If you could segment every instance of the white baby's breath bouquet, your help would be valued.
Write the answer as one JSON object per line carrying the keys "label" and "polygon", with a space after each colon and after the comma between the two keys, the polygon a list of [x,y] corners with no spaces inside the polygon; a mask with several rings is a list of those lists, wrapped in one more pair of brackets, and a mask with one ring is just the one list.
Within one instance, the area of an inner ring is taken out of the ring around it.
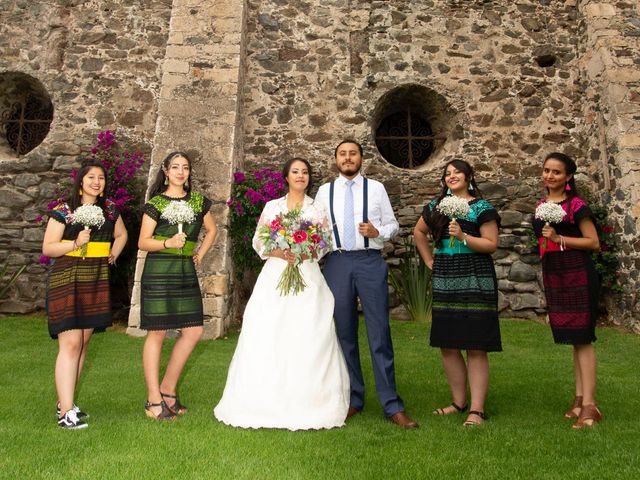
{"label": "white baby's breath bouquet", "polygon": [[[454,195],[450,195],[443,198],[436,207],[436,208],[440,213],[449,217],[452,222],[456,222],[456,218],[466,217],[470,210],[468,201],[460,197]],[[455,241],[455,237],[451,234],[449,244],[450,248],[453,248]]]}
{"label": "white baby's breath bouquet", "polygon": [[[540,204],[536,209],[534,214],[535,218],[544,221],[546,226],[548,226],[552,223],[560,223],[563,219],[566,213],[562,206],[553,202],[546,201]],[[547,239],[545,236],[542,247],[544,251],[547,247]]]}
{"label": "white baby's breath bouquet", "polygon": [[[85,204],[78,207],[70,216],[71,224],[79,224],[83,225],[85,230],[88,230],[92,227],[100,228],[104,225],[105,219],[103,211],[100,206],[92,204]],[[87,250],[87,246],[85,243],[81,248],[81,256],[85,257]]]}
{"label": "white baby's breath bouquet", "polygon": [[195,221],[195,213],[191,206],[185,200],[179,200],[181,201],[170,202],[161,214],[161,218],[165,219],[172,225],[178,224],[178,233],[183,233],[183,224]]}

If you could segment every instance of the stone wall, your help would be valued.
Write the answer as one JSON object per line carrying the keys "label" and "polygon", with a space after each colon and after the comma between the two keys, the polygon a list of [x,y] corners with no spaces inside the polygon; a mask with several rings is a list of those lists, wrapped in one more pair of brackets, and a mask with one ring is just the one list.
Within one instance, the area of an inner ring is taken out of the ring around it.
{"label": "stone wall", "polygon": [[[333,148],[343,137],[354,137],[365,146],[365,172],[385,183],[405,236],[410,234],[424,203],[437,193],[443,164],[454,156],[464,158],[474,165],[484,193],[500,210],[504,221],[495,262],[500,283],[500,305],[503,316],[535,318],[544,312],[544,299],[541,291],[537,256],[530,247],[529,230],[536,199],[544,194],[540,179],[542,158],[548,151],[561,150],[578,157],[587,183],[598,165],[584,159],[581,148],[581,96],[578,51],[579,11],[563,2],[340,1],[324,2],[249,0],[247,79],[244,90],[245,114],[245,161],[249,166],[278,165],[291,154],[310,158],[325,181],[333,176]],[[452,109],[455,125],[443,147],[422,167],[408,172],[389,165],[377,152],[373,134],[379,101],[400,85],[421,85],[443,96]],[[386,250],[392,264],[394,255],[402,251],[400,240]]]}
{"label": "stone wall", "polygon": [[[160,87],[160,61],[164,58],[171,8],[171,0],[114,1],[43,1],[11,0],[0,2],[0,86],[16,72],[43,86],[54,104],[54,116],[50,132],[42,144],[21,158],[4,148],[0,152],[0,263],[7,261],[13,268],[26,263],[29,267],[20,278],[11,299],[0,305],[1,312],[25,312],[44,307],[45,270],[38,262],[44,230],[35,220],[53,198],[58,184],[90,149],[99,130],[116,129],[148,155],[155,130],[157,103]],[[7,90],[0,90],[1,97]]]}
{"label": "stone wall", "polygon": [[624,294],[610,300],[611,320],[617,324],[625,325],[640,333],[640,303],[638,297],[638,289],[640,285],[640,242],[638,235],[640,228],[640,128],[640,4],[636,1],[620,1],[598,2],[582,0],[578,6],[583,17],[584,27],[581,42],[581,82],[584,99],[582,103],[585,128],[585,155],[599,166],[598,182],[602,200],[609,205],[610,217],[615,227],[615,233],[622,245],[620,282],[625,290]]}

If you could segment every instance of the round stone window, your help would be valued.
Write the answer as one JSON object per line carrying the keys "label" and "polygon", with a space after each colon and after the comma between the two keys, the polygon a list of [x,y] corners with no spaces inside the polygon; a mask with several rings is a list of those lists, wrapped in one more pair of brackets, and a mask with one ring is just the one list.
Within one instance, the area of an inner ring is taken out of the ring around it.
{"label": "round stone window", "polygon": [[384,159],[396,167],[407,169],[414,169],[423,165],[439,151],[451,136],[455,123],[455,114],[444,97],[434,91],[423,86],[410,84],[400,86],[388,92],[380,98],[373,115],[373,132],[377,149]]}
{"label": "round stone window", "polygon": [[0,74],[0,154],[13,157],[23,155],[29,152],[39,145],[47,137],[53,117],[53,105],[50,98],[43,85],[36,79],[28,75],[17,72],[8,72]]}

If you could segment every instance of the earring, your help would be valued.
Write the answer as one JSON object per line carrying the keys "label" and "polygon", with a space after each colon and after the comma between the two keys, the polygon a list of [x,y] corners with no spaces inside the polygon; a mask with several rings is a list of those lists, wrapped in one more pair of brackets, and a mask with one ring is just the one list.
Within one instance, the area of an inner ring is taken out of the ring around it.
{"label": "earring", "polygon": [[472,184],[470,183],[469,182],[468,191],[473,192],[474,190],[474,188]]}
{"label": "earring", "polygon": [[99,197],[103,197],[104,196],[104,192],[101,192],[99,195]]}
{"label": "earring", "polygon": [[568,182],[567,184],[566,182],[565,191],[571,191],[571,188]]}
{"label": "earring", "polygon": [[165,186],[169,185],[168,179],[165,175],[164,181],[165,182],[163,182]]}
{"label": "earring", "polygon": [[79,196],[82,196],[84,192],[83,191],[81,187],[79,190]]}
{"label": "earring", "polygon": [[189,181],[187,181],[189,180],[185,181],[184,188],[187,189],[189,188]]}
{"label": "earring", "polygon": [[452,192],[450,188],[448,188],[446,194],[448,195],[452,195]]}

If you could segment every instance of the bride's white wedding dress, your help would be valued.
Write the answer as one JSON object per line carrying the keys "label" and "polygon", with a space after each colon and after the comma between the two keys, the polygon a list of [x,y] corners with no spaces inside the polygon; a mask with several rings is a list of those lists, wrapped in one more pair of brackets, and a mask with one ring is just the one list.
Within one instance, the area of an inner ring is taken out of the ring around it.
{"label": "bride's white wedding dress", "polygon": [[[348,372],[337,338],[333,320],[334,299],[316,261],[305,261],[299,266],[306,285],[305,290],[297,295],[281,296],[277,289],[278,282],[287,262],[282,259],[264,256],[264,247],[254,234],[253,245],[262,258],[267,258],[245,309],[241,334],[228,373],[227,381],[222,398],[214,410],[215,417],[226,424],[244,428],[281,428],[290,430],[332,428],[344,425],[349,403],[350,390]],[[267,202],[258,225],[269,223],[280,213],[287,211],[286,197]],[[304,218],[322,223],[330,228],[324,208],[315,205],[311,197],[305,197],[303,208]]]}

